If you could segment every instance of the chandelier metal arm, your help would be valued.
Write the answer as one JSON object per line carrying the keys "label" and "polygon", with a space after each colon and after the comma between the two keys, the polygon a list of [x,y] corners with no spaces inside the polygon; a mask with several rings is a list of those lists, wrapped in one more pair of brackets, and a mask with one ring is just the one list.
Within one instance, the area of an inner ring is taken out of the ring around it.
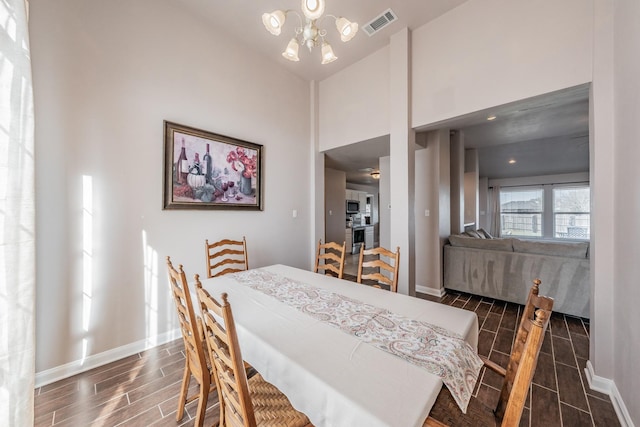
{"label": "chandelier metal arm", "polygon": [[[285,14],[291,13],[295,14],[298,18],[299,20],[300,26],[299,28],[302,28],[303,26],[303,21],[302,16],[296,11],[291,9],[285,11]],[[297,28],[299,27],[295,27]]]}

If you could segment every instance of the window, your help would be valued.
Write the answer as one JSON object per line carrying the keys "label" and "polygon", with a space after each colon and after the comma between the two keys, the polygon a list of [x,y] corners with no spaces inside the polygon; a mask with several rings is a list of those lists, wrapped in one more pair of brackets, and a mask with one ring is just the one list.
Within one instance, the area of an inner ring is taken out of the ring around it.
{"label": "window", "polygon": [[544,188],[540,187],[521,187],[515,188],[500,189],[501,236],[509,235],[525,237],[543,237]]}
{"label": "window", "polygon": [[556,184],[543,184],[531,186],[509,187],[501,187],[500,192],[500,213],[501,235],[535,239],[578,240],[590,240],[590,190],[589,183],[584,183]]}
{"label": "window", "polygon": [[553,207],[554,237],[561,239],[581,239],[588,240],[590,237],[590,191],[589,186],[568,186],[566,187],[558,187],[553,189]]}

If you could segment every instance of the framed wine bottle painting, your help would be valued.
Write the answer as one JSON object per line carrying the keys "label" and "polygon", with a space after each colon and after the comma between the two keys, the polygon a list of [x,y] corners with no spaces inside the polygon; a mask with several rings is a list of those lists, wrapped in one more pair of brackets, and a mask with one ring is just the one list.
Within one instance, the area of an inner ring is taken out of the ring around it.
{"label": "framed wine bottle painting", "polygon": [[174,123],[165,120],[164,125],[164,186],[163,209],[235,209],[262,210],[263,203],[262,190],[262,145],[257,144]]}

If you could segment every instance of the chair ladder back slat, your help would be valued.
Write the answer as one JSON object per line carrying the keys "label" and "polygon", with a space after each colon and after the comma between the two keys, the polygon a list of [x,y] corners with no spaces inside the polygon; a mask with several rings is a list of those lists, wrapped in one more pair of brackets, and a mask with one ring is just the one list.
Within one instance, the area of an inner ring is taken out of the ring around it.
{"label": "chair ladder back slat", "polygon": [[[217,268],[230,264],[244,264],[244,260],[242,259],[226,258],[221,261],[216,263],[211,266],[213,268]],[[218,257],[228,255],[243,255],[241,251],[225,251],[224,253],[222,252],[217,253],[211,256],[214,257]]]}
{"label": "chair ladder back slat", "polygon": [[375,281],[383,283],[390,286],[392,285],[392,280],[385,276],[379,273],[375,272],[376,273],[367,274],[363,274],[360,278],[367,280],[375,280]]}
{"label": "chair ladder back slat", "polygon": [[383,269],[389,272],[393,273],[395,269],[392,266],[385,262],[381,260],[374,260],[372,261],[368,261],[363,263],[363,267],[366,268],[378,268]]}

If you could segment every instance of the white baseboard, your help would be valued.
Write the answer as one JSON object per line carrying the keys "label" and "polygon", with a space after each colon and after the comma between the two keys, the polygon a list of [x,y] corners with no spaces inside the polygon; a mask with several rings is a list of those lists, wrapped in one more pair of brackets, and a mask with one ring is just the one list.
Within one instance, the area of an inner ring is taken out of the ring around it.
{"label": "white baseboard", "polygon": [[609,379],[595,375],[593,367],[590,361],[588,361],[585,370],[587,380],[591,389],[595,391],[609,395],[613,406],[622,427],[634,427],[633,422],[624,402],[616,386],[615,382]]}
{"label": "white baseboard", "polygon": [[447,292],[443,289],[445,288],[436,289],[420,285],[416,285],[416,292],[418,292],[429,295],[437,297],[443,297],[446,293]]}
{"label": "white baseboard", "polygon": [[83,360],[79,360],[40,372],[35,373],[35,387],[37,388],[86,371],[121,359],[162,344],[172,341],[181,337],[180,329],[176,329],[156,336],[145,339],[87,357]]}

